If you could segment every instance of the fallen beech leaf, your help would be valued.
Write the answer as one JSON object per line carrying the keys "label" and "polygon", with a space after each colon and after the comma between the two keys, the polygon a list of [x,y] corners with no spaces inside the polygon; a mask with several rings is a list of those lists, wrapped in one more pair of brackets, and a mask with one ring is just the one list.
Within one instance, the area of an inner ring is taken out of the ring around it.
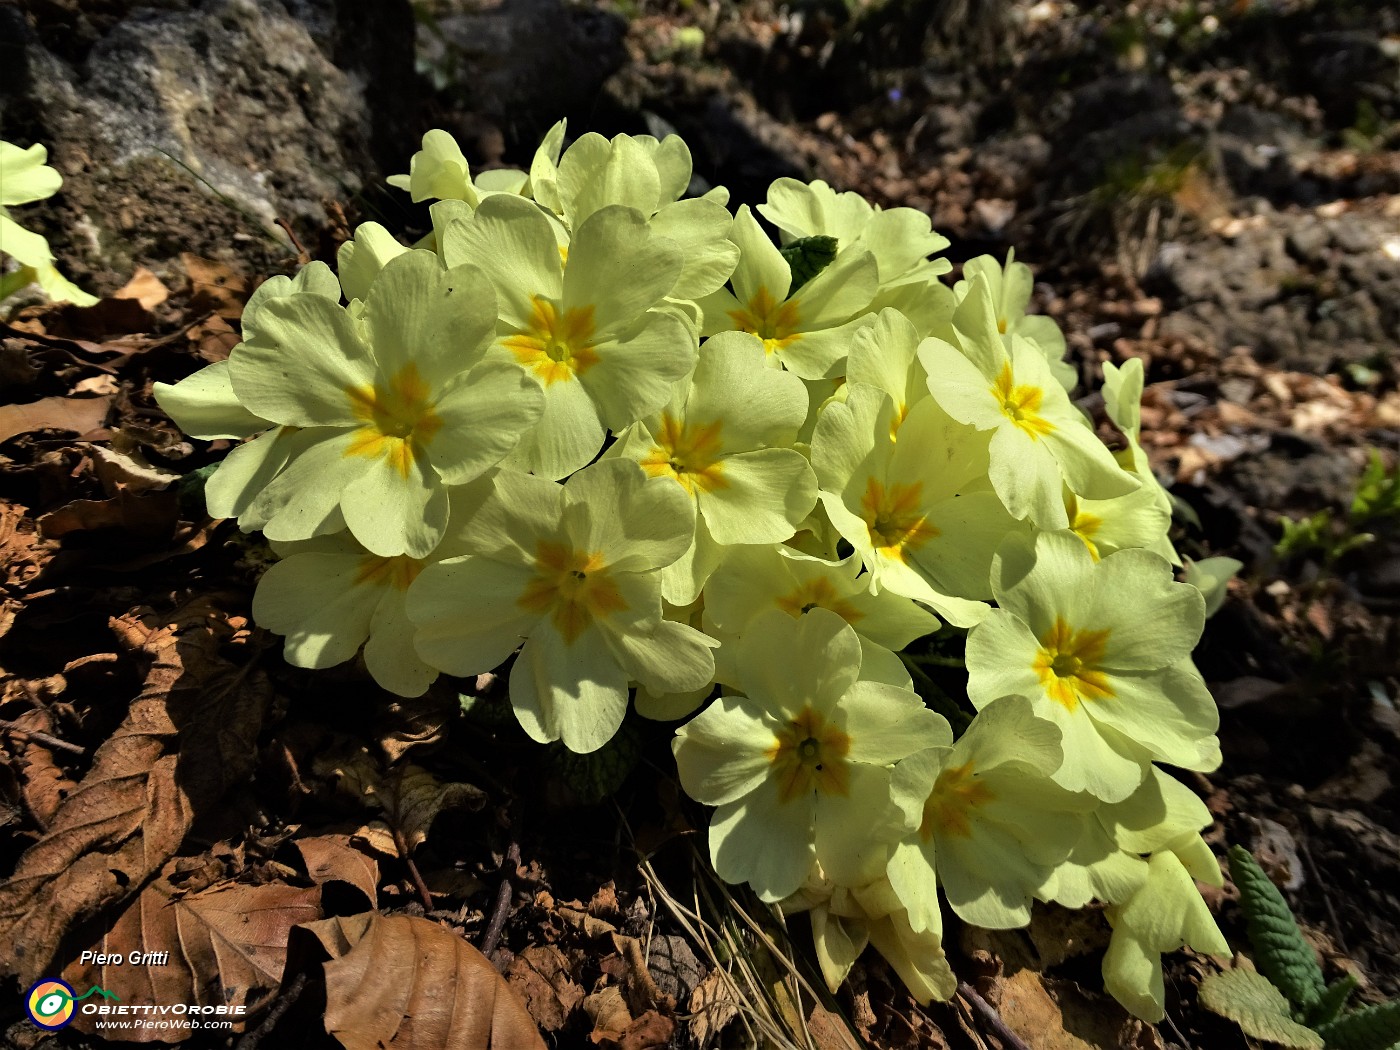
{"label": "fallen beech leaf", "polygon": [[101,427],[107,416],[111,400],[107,397],[76,398],[50,397],[31,403],[0,406],[0,443],[23,433],[44,430],[55,430],[84,435]]}
{"label": "fallen beech leaf", "polygon": [[563,1028],[572,1012],[581,1005],[584,995],[583,989],[574,981],[568,960],[558,948],[552,945],[535,945],[527,948],[512,960],[506,975],[507,981],[524,1002],[529,1014],[544,1031],[553,1032]]}
{"label": "fallen beech leaf", "polygon": [[542,1050],[546,1046],[522,1005],[489,961],[460,936],[424,918],[367,913],[311,923],[304,927],[316,937],[332,958],[324,964],[326,983],[325,1030],[349,1050],[464,1047],[474,1050]]}
{"label": "fallen beech leaf", "polygon": [[0,581],[6,593],[0,600],[0,637],[6,633],[23,604],[17,594],[25,588],[35,582],[60,545],[40,535],[36,522],[28,516],[27,508],[16,503],[0,503]]}
{"label": "fallen beech leaf", "polygon": [[349,836],[332,834],[298,839],[293,843],[303,855],[309,877],[320,887],[331,881],[346,882],[364,894],[371,907],[376,906],[379,871],[377,862],[351,846]]}
{"label": "fallen beech leaf", "polygon": [[216,314],[204,321],[191,326],[186,333],[187,338],[195,345],[198,356],[206,362],[212,363],[227,359],[233,348],[240,342],[240,336],[223,317]]}
{"label": "fallen beech leaf", "polygon": [[860,1042],[842,1017],[829,1010],[820,1003],[814,1003],[807,1019],[807,1029],[818,1050],[861,1050]]}
{"label": "fallen beech leaf", "polygon": [[[144,889],[97,941],[84,947],[93,952],[122,960],[117,966],[76,962],[65,969],[62,977],[76,987],[100,986],[118,994],[124,1004],[245,1005],[252,1014],[280,984],[285,963],[288,937],[291,929],[321,916],[319,888],[296,888],[279,882],[262,885],[226,885],[183,896],[175,895],[167,879],[170,865],[162,878]],[[140,1030],[123,1038],[136,1042],[175,1041],[187,1037],[191,1030],[186,1016],[171,1014],[174,1028]],[[97,1017],[79,1014],[72,1027],[93,1034]]]}
{"label": "fallen beech leaf", "polygon": [[0,974],[17,974],[26,985],[48,972],[61,940],[75,925],[130,897],[178,851],[197,813],[212,808],[232,785],[247,779],[255,760],[257,737],[270,700],[270,687],[261,672],[253,669],[247,631],[234,632],[227,617],[206,603],[193,603],[164,623],[151,616],[151,625],[116,620],[121,638],[142,641],[142,654],[152,662],[141,694],[133,701],[124,721],[95,753],[91,769],[59,809],[45,835],[22,855],[11,877],[0,885],[0,943],[16,947],[0,955]]}
{"label": "fallen beech leaf", "polygon": [[119,290],[113,294],[110,298],[123,299],[135,299],[145,310],[152,310],[169,297],[169,290],[152,271],[143,266],[138,266],[131,279]]}

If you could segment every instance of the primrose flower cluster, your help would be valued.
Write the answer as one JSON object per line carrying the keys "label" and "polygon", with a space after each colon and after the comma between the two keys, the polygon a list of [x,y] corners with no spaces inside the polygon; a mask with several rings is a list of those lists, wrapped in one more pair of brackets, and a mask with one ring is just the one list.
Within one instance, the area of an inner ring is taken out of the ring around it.
{"label": "primrose flower cluster", "polygon": [[[509,702],[527,734],[586,753],[607,744],[628,712],[681,724],[672,745],[683,789],[714,811],[708,846],[718,875],[810,920],[823,974],[835,989],[868,943],[887,958],[919,1000],[948,999],[957,985],[942,948],[945,910],[984,928],[1026,926],[1035,900],[1076,908],[1102,901],[1114,931],[1103,969],[1107,988],[1141,1018],[1163,1016],[1162,952],[1228,950],[1192,879],[1219,885],[1220,869],[1199,833],[1212,819],[1196,794],[1162,767],[1209,771],[1219,764],[1216,708],[1190,658],[1207,613],[1200,590],[1174,580],[1169,503],[1139,445],[1140,362],[1105,367],[1104,405],[1121,447],[1111,452],[1067,393],[1077,380],[1054,322],[1027,313],[1032,275],[1022,262],[974,258],[950,287],[943,239],[915,209],[881,209],[821,182],[775,181],[764,204],[730,213],[724,189],[688,199],[692,159],[680,138],[583,135],[565,150],[562,123],[545,138],[528,170],[473,173],[450,135],[431,131],[397,186],[431,205],[432,234],[413,248],[368,222],[339,250],[338,273],[320,262],[262,284],[246,307],[242,341],[227,359],[157,393],[164,408],[195,438],[243,439],[207,483],[209,512],[265,534],[280,558],[257,586],[255,620],[285,637],[289,662],[321,669],[356,657],[386,690],[420,695],[437,675],[470,676],[509,665]],[[960,734],[916,693],[902,649],[937,630],[966,635],[967,695],[976,715]]]}

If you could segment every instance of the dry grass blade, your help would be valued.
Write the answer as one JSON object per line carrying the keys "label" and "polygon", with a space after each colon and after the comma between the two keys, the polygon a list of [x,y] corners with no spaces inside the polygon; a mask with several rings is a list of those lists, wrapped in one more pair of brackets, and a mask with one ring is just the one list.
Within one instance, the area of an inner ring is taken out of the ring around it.
{"label": "dry grass blade", "polygon": [[[737,1010],[737,1019],[746,1028],[749,1041],[779,1050],[819,1050],[807,1025],[802,1004],[803,992],[817,1003],[822,999],[786,951],[754,920],[724,884],[716,879],[699,856],[692,856],[693,898],[688,906],[670,892],[644,856],[638,866],[650,890],[700,950]],[[707,1015],[696,1012],[690,1016],[693,1024]],[[776,970],[782,970],[781,978],[774,980]],[[716,1004],[707,1004],[706,1011],[713,1011]]]}

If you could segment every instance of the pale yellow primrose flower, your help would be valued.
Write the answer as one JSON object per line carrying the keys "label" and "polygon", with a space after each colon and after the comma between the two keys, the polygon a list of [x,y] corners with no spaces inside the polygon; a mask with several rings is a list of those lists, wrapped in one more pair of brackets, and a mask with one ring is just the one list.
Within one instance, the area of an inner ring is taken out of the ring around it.
{"label": "pale yellow primrose flower", "polygon": [[[1065,337],[1053,319],[1043,315],[1029,315],[1025,312],[1033,291],[1034,279],[1029,267],[1016,261],[1011,248],[1004,267],[991,255],[978,256],[964,264],[964,277],[953,286],[954,301],[961,302],[971,290],[972,283],[980,274],[988,284],[994,306],[997,329],[1008,342],[1011,336],[1020,335],[1038,347],[1046,358],[1052,373],[1066,391],[1071,391],[1078,383],[1077,370],[1064,358],[1067,350]],[[934,332],[945,338],[944,333]]]}
{"label": "pale yellow primrose flower", "polygon": [[741,690],[743,686],[730,655],[755,618],[776,608],[796,619],[818,607],[837,614],[856,630],[861,646],[863,679],[910,688],[910,676],[897,654],[915,640],[938,629],[938,619],[913,601],[886,589],[875,595],[861,576],[862,564],[857,554],[840,561],[824,560],[781,545],[761,545],[731,549],[705,587],[704,618],[707,633],[723,642],[716,655],[716,678]]}
{"label": "pale yellow primrose flower", "polygon": [[1189,657],[1204,625],[1204,604],[1197,589],[1173,581],[1169,564],[1145,550],[1121,550],[1096,562],[1080,540],[1067,533],[1041,533],[1035,541],[1033,558],[1023,541],[1010,541],[1000,552],[991,577],[998,606],[968,637],[969,698],[979,708],[1006,694],[1029,696],[1039,717],[1051,719],[1063,733],[1065,760],[1053,779],[1070,791],[1086,790],[1105,802],[1119,802],[1132,794],[1147,775],[1151,759],[1206,772],[1220,763],[1216,705]]}
{"label": "pale yellow primrose flower", "polygon": [[[1102,392],[1107,415],[1126,437],[1129,446],[1114,455],[1120,465],[1139,479],[1158,507],[1170,519],[1172,512],[1172,498],[1155,476],[1148,456],[1140,443],[1141,425],[1141,400],[1144,388],[1144,371],[1141,359],[1131,358],[1120,367],[1107,362],[1103,364],[1104,380]],[[1181,565],[1181,560],[1165,531],[1149,548],[1175,565]]]}
{"label": "pale yellow primrose flower", "polygon": [[816,479],[806,458],[792,447],[807,410],[806,390],[796,376],[766,367],[763,349],[756,338],[740,333],[727,333],[707,340],[691,380],[678,382],[666,406],[624,431],[610,453],[638,462],[649,476],[677,484],[697,507],[697,538],[691,551],[667,575],[664,595],[669,602],[682,606],[694,602],[720,557],[719,546],[782,542],[790,537],[816,504]]}
{"label": "pale yellow primrose flower", "polygon": [[732,291],[722,288],[698,302],[704,314],[702,335],[736,330],[758,335],[769,355],[803,379],[814,380],[842,375],[851,336],[869,322],[868,310],[878,282],[878,269],[874,256],[865,249],[840,254],[822,272],[791,294],[792,275],[788,264],[745,204],[734,219],[730,238],[742,253],[730,281]]}
{"label": "pale yellow primrose flower", "polygon": [[838,253],[870,251],[877,263],[878,287],[868,309],[875,312],[888,307],[900,310],[921,334],[926,334],[952,314],[954,298],[938,278],[953,268],[948,260],[927,257],[948,247],[949,239],[933,231],[928,216],[913,208],[878,209],[854,191],[836,192],[822,180],[806,184],[782,177],[770,185],[767,201],[756,210],[782,231],[784,242],[816,235],[835,237]]}
{"label": "pale yellow primrose flower", "polygon": [[409,192],[414,203],[437,199],[462,200],[475,209],[483,198],[495,193],[527,193],[527,173],[513,169],[500,169],[483,172],[474,179],[467,161],[454,137],[444,130],[433,129],[424,134],[421,149],[411,157],[409,174],[390,176],[386,181],[392,186]]}
{"label": "pale yellow primrose flower", "polygon": [[951,999],[958,982],[946,959],[938,932],[932,930],[914,931],[904,907],[887,880],[882,878],[857,887],[842,886],[827,879],[818,863],[799,892],[779,902],[784,915],[809,914],[819,966],[829,990],[835,993],[868,943],[873,946],[893,967],[914,998],[922,1004]]}
{"label": "pale yellow primrose flower", "polygon": [[[402,696],[420,696],[439,673],[419,658],[413,647],[415,629],[405,610],[405,598],[410,585],[427,564],[463,553],[457,545],[442,542],[426,560],[400,555],[386,558],[370,553],[347,533],[272,545],[281,559],[259,579],[252,606],[255,621],[265,629],[286,636],[284,651],[287,661],[298,668],[325,669],[353,658],[362,645],[367,669],[382,688]],[[453,491],[462,494],[469,486]]]}
{"label": "pale yellow primrose flower", "polygon": [[[157,401],[187,435],[205,440],[256,437],[232,450],[204,486],[209,515],[216,518],[236,518],[245,533],[264,527],[267,517],[250,511],[255,500],[287,463],[297,428],[278,426],[244,408],[233,390],[228,359],[210,364],[174,386],[158,382],[153,386]],[[242,344],[256,343],[279,353],[278,344],[258,328],[258,317],[264,304],[273,299],[302,294],[318,295],[337,304],[342,293],[336,276],[325,263],[311,262],[293,278],[281,275],[267,279],[253,293],[241,314]],[[338,513],[327,523],[325,532],[336,532],[345,527]]]}
{"label": "pale yellow primrose flower", "polygon": [[933,397],[915,403],[894,438],[896,419],[893,401],[885,392],[863,384],[852,384],[844,402],[834,401],[822,410],[812,442],[812,459],[821,489],[820,498],[832,523],[865,561],[872,589],[888,589],[927,605],[954,625],[966,627],[978,623],[988,610],[982,600],[991,596],[990,567],[997,548],[1009,533],[1023,530],[987,485],[987,436],[952,420]]}
{"label": "pale yellow primrose flower", "polygon": [[890,764],[952,732],[943,718],[928,710],[914,692],[860,679],[860,644],[854,630],[837,614],[816,607],[797,620],[777,609],[754,620],[738,645],[737,664],[748,696],[723,696],[679,730],[673,744],[682,785],[693,799],[717,807],[709,830],[710,853],[717,875],[731,883],[748,882],[764,901],[778,901],[799,889],[816,860],[834,881],[855,885],[878,877],[891,840],[898,835],[899,815],[890,798]]}
{"label": "pale yellow primrose flower", "polygon": [[661,408],[670,397],[672,384],[692,372],[698,347],[691,329],[675,314],[657,309],[684,263],[677,244],[652,232],[638,211],[615,205],[597,210],[575,232],[564,261],[550,222],[536,205],[522,199],[499,195],[485,200],[470,218],[451,223],[444,237],[443,259],[450,267],[471,262],[490,276],[499,301],[494,360],[509,362],[528,373],[544,392],[543,414],[506,463],[509,467],[561,479],[591,461],[601,449],[608,429],[617,432]]}
{"label": "pale yellow primrose flower", "polygon": [[47,296],[54,301],[67,301],[79,306],[90,306],[98,301],[96,297],[80,289],[61,275],[54,264],[54,258],[45,238],[20,226],[9,216],[7,208],[45,199],[54,195],[62,185],[62,177],[57,170],[47,165],[47,148],[38,143],[23,149],[9,142],[0,141],[0,254],[11,256],[20,264],[23,273],[37,283]]}
{"label": "pale yellow primrose flower", "polygon": [[482,360],[494,332],[495,300],[485,275],[470,266],[445,271],[433,253],[412,250],[388,262],[373,282],[359,319],[324,296],[305,294],[270,299],[258,310],[257,327],[270,341],[245,342],[230,355],[230,374],[235,395],[251,412],[299,430],[288,439],[287,465],[250,505],[249,512],[262,516],[269,539],[304,539],[334,531],[341,519],[359,541],[377,555],[425,557],[442,537],[448,518],[447,486],[467,483],[496,466],[540,415],[539,389],[512,366]]}
{"label": "pale yellow primrose flower", "polygon": [[408,594],[408,612],[418,627],[415,645],[425,663],[460,677],[493,670],[524,642],[510,674],[510,700],[523,729],[538,742],[561,740],[573,751],[590,752],[604,745],[619,728],[627,707],[629,681],[639,681],[657,695],[702,688],[713,677],[712,641],[688,626],[662,618],[660,570],[684,553],[693,529],[693,505],[678,487],[652,484],[635,463],[609,458],[577,472],[564,484],[504,470],[491,481],[490,494],[471,517],[456,521],[448,539],[473,553],[425,568]]}
{"label": "pale yellow primrose flower", "polygon": [[1144,485],[1136,491],[1110,500],[1091,500],[1079,498],[1065,486],[1063,496],[1069,531],[1078,537],[1096,560],[1117,550],[1139,548],[1159,553],[1158,547],[1166,536],[1171,522],[1170,512],[1162,506],[1151,487]]}
{"label": "pale yellow primrose flower", "polygon": [[1149,1022],[1161,1021],[1165,1015],[1165,993],[1160,955],[1187,946],[1198,952],[1228,957],[1232,952],[1181,860],[1171,850],[1152,854],[1143,886],[1123,905],[1106,910],[1114,932],[1101,966],[1106,989],[1132,1014]]}
{"label": "pale yellow primrose flower", "polygon": [[1067,528],[1062,483],[1079,496],[1097,501],[1122,496],[1138,488],[1138,480],[1120,467],[1054,378],[1042,353],[1023,337],[1012,335],[1008,343],[1000,336],[986,276],[976,278],[953,316],[952,329],[957,344],[931,337],[920,346],[920,357],[930,377],[930,393],[954,419],[992,433],[989,474],[993,487],[1015,519],[1029,519],[1038,528],[1052,530]]}
{"label": "pale yellow primrose flower", "polygon": [[1058,728],[1035,715],[1028,699],[1010,695],[983,707],[962,737],[911,756],[897,765],[891,789],[911,828],[892,855],[887,870],[889,880],[908,912],[912,928],[940,932],[943,927],[936,889],[941,886],[953,910],[966,922],[994,930],[1028,925],[1032,899],[1054,869],[1068,857],[1080,839],[1097,799],[1058,787],[1051,779],[1063,759]]}
{"label": "pale yellow primrose flower", "polygon": [[692,160],[689,148],[676,134],[659,140],[651,136],[619,135],[610,140],[590,132],[572,143],[552,172],[546,158],[538,155],[530,175],[536,198],[558,216],[567,229],[576,232],[593,213],[611,205],[622,205],[639,211],[654,235],[672,240],[683,250],[683,267],[666,295],[677,300],[693,300],[714,292],[728,280],[739,258],[739,248],[728,239],[732,220],[726,207],[728,191],[718,187],[701,197],[682,200],[691,182]]}

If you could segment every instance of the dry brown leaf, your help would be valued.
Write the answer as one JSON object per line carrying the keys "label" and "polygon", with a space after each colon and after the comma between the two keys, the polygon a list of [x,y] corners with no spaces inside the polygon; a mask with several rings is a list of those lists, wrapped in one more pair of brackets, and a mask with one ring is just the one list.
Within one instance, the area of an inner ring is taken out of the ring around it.
{"label": "dry brown leaf", "polygon": [[507,981],[524,1002],[529,1014],[544,1031],[553,1032],[563,1028],[572,1012],[582,1003],[584,991],[574,980],[568,960],[558,948],[552,945],[535,945],[527,948],[513,959],[506,974]]}
{"label": "dry brown leaf", "polygon": [[1034,1050],[1092,1050],[1123,1045],[1123,1032],[1131,1020],[1123,1009],[1106,996],[1089,993],[1068,981],[1046,979],[1034,970],[1019,969],[997,980],[997,1007],[1004,1022]]}
{"label": "dry brown leaf", "polygon": [[241,316],[244,305],[251,294],[248,278],[222,263],[201,258],[189,253],[181,253],[180,260],[188,276],[191,294],[190,305],[192,310],[208,310],[225,319],[236,319]]}
{"label": "dry brown leaf", "polygon": [[9,879],[0,885],[0,943],[19,946],[0,956],[0,973],[17,974],[28,985],[49,970],[62,938],[72,927],[131,896],[177,852],[197,813],[212,808],[231,786],[248,778],[256,755],[256,741],[271,695],[264,675],[253,668],[247,632],[234,633],[228,617],[205,603],[185,607],[164,625],[152,616],[150,626],[131,619],[113,623],[122,639],[141,643],[142,656],[152,661],[142,692],[132,703],[125,720],[96,752],[89,772],[60,807],[45,835],[25,852]]}
{"label": "dry brown leaf", "polygon": [[367,913],[346,918],[333,918],[306,925],[332,957],[325,965],[327,1003],[325,1017],[326,1030],[349,1050],[462,1047],[477,1050],[543,1050],[545,1045],[527,1012],[489,961],[458,935],[424,918]]}
{"label": "dry brown leaf", "polygon": [[90,449],[94,470],[107,496],[117,496],[123,487],[134,495],[154,490],[163,490],[182,476],[179,472],[152,465],[141,452],[135,441],[118,431],[113,431],[113,448],[93,444]]}
{"label": "dry brown leaf", "polygon": [[649,1011],[636,1019],[615,1037],[608,1035],[600,1035],[596,1030],[592,1038],[594,1042],[610,1050],[656,1050],[671,1046],[676,1025],[674,1020],[655,1011]]}
{"label": "dry brown leaf", "polygon": [[169,290],[152,271],[143,266],[138,266],[132,277],[125,286],[113,294],[111,298],[137,300],[145,310],[152,310],[166,300],[169,296]]}
{"label": "dry brown leaf", "polygon": [[608,1040],[616,1041],[634,1021],[621,990],[616,984],[608,986],[587,996],[583,1001],[582,1006],[585,1012],[593,1022],[593,1029],[590,1038],[595,1044]]}
{"label": "dry brown leaf", "polygon": [[[175,894],[164,876],[143,890],[100,939],[84,948],[97,956],[68,965],[62,977],[76,987],[100,986],[119,995],[123,1005],[194,1003],[201,1006],[244,1005],[252,1015],[281,982],[289,933],[295,927],[320,917],[320,890],[273,883],[258,886],[226,885],[182,896]],[[169,1015],[174,1028],[138,1030],[123,1037],[136,1042],[175,1041],[189,1036],[188,1016]],[[78,1014],[72,1027],[92,1034],[96,1016]]]}
{"label": "dry brown leaf", "polygon": [[[445,809],[460,807],[476,810],[485,804],[486,794],[472,785],[458,782],[444,782],[422,767],[409,763],[383,774],[366,751],[362,749],[347,757],[343,756],[318,759],[312,765],[317,774],[332,776],[340,789],[357,798],[367,797],[383,811],[385,820],[371,822],[357,834],[357,838],[376,851],[388,855],[398,855],[393,833],[400,833],[410,853],[425,841],[434,819]],[[390,833],[386,843],[385,831]]]}
{"label": "dry brown leaf", "polygon": [[[77,786],[56,763],[51,748],[32,737],[22,736],[23,745],[19,752],[22,794],[27,807],[41,828],[48,828],[65,799]],[[36,707],[18,714],[11,722],[22,734],[35,732],[53,735],[55,729],[52,716],[48,710]]]}
{"label": "dry brown leaf", "polygon": [[319,886],[332,881],[347,883],[363,893],[371,907],[377,906],[378,862],[351,846],[348,835],[329,834],[295,840],[294,844],[301,853],[311,879]]}
{"label": "dry brown leaf", "polygon": [[697,1046],[704,1047],[710,1044],[718,1035],[739,1013],[739,1007],[733,995],[730,985],[719,969],[711,971],[693,992],[687,1005],[692,1018],[690,1025],[691,1038]]}
{"label": "dry brown leaf", "polygon": [[36,402],[0,406],[0,443],[20,434],[42,430],[54,430],[84,435],[101,428],[110,409],[110,397],[73,398],[63,397],[48,397]]}
{"label": "dry brown leaf", "polygon": [[103,500],[76,500],[41,516],[38,521],[44,536],[53,539],[75,532],[109,528],[117,528],[143,539],[164,540],[172,536],[179,519],[179,505],[177,492],[169,490],[138,495],[124,484],[117,483],[117,493],[114,498]]}
{"label": "dry brown leaf", "polygon": [[807,1019],[807,1029],[818,1050],[862,1050],[860,1042],[843,1018],[829,1010],[820,1003],[815,1003]]}

